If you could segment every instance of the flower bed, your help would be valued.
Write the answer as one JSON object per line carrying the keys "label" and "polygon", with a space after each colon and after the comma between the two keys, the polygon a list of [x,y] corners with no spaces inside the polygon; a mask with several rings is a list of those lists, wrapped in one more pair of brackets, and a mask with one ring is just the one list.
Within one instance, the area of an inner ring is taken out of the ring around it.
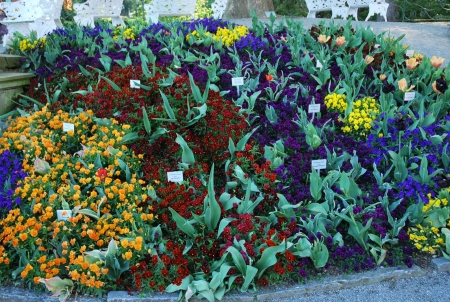
{"label": "flower bed", "polygon": [[[269,284],[303,282],[332,268],[341,273],[371,269],[379,265],[414,265],[414,252],[447,253],[446,229],[449,219],[448,197],[450,188],[448,147],[450,126],[448,81],[450,75],[438,58],[430,59],[415,53],[408,59],[401,41],[375,34],[369,30],[320,24],[305,32],[300,24],[289,20],[286,28],[265,27],[255,19],[252,31],[220,20],[204,19],[188,23],[155,24],[148,27],[138,23],[128,28],[70,28],[53,32],[45,39],[16,37],[12,50],[26,56],[37,76],[26,95],[19,100],[24,107],[11,114],[0,139],[2,160],[9,166],[2,195],[7,198],[0,222],[0,280],[42,289],[40,281],[63,298],[73,292],[102,295],[110,290],[182,292],[186,298],[222,299],[229,290],[254,291]],[[232,84],[241,77],[241,85]]]}

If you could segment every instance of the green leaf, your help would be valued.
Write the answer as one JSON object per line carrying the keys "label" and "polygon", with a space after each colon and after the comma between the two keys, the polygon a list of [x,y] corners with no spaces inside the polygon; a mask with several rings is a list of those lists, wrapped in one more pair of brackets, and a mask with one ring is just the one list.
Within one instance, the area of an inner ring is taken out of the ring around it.
{"label": "green leaf", "polygon": [[145,129],[148,134],[151,134],[151,126],[150,121],[148,117],[147,111],[146,111],[145,107],[142,107],[143,120],[144,126]]}
{"label": "green leaf", "polygon": [[173,219],[176,223],[177,227],[182,231],[189,236],[193,238],[196,236],[196,232],[194,227],[184,218],[176,212],[176,211],[169,207],[169,209],[172,214]]}
{"label": "green leaf", "polygon": [[138,133],[136,132],[131,132],[122,137],[121,144],[126,144],[132,142],[132,141],[140,139],[140,137]]}
{"label": "green leaf", "polygon": [[218,230],[217,238],[219,238],[223,231],[225,227],[227,227],[228,224],[232,221],[237,220],[233,218],[223,218],[220,222]]}
{"label": "green leaf", "polygon": [[209,285],[209,286],[214,292],[220,285],[224,284],[224,281],[227,276],[228,272],[232,267],[233,266],[226,264],[224,264],[220,266],[220,272],[215,274],[213,273],[213,277],[210,282]]}
{"label": "green leaf", "polygon": [[100,218],[97,214],[97,213],[89,209],[80,209],[78,212],[78,213],[83,214],[89,216],[98,220]]}
{"label": "green leaf", "polygon": [[220,219],[221,215],[221,209],[215,197],[214,184],[214,163],[211,168],[209,181],[208,184],[208,193],[206,197],[204,202],[210,206],[206,208],[205,215],[205,223],[210,231],[214,231]]}
{"label": "green leaf", "polygon": [[98,169],[103,167],[102,164],[101,160],[100,153],[97,153],[96,159],[95,159],[94,163],[94,167]]}
{"label": "green leaf", "polygon": [[280,245],[266,248],[263,252],[260,259],[255,264],[255,266],[258,270],[258,276],[256,277],[260,278],[266,269],[273,265],[277,262],[276,255],[278,253],[284,252],[284,251],[292,245],[292,243],[288,243],[289,245],[283,241]]}
{"label": "green leaf", "polygon": [[170,119],[176,120],[176,118],[173,110],[168,99],[164,93],[160,90],[160,93],[162,97],[164,103],[164,107],[166,112]]}
{"label": "green leaf", "polygon": [[100,78],[104,80],[116,91],[121,91],[120,87],[114,83],[114,82],[107,78],[103,76],[99,76]]}
{"label": "green leaf", "polygon": [[246,146],[247,142],[253,134],[259,127],[260,126],[256,127],[252,130],[252,131],[248,133],[237,143],[236,148],[237,151],[243,151],[245,148],[245,144]]}
{"label": "green leaf", "polygon": [[322,193],[323,182],[320,176],[316,171],[314,168],[313,170],[310,174],[310,192],[315,201],[317,201],[321,199]]}
{"label": "green leaf", "polygon": [[92,75],[92,73],[86,70],[83,66],[79,65],[78,66],[82,74],[88,77],[91,77]]}
{"label": "green leaf", "polygon": [[325,266],[328,260],[329,256],[329,252],[325,244],[317,240],[316,240],[311,250],[311,258],[315,267],[316,268],[320,268]]}
{"label": "green leaf", "polygon": [[320,213],[322,214],[326,217],[328,214],[327,212],[321,204],[317,203],[311,203],[306,206],[306,209],[312,213],[312,214],[317,215],[315,214]]}
{"label": "green leaf", "polygon": [[250,284],[254,279],[257,273],[258,273],[258,269],[252,266],[248,265],[247,264],[245,278],[240,290],[242,291],[240,292],[247,292],[248,288]]}
{"label": "green leaf", "polygon": [[246,270],[246,264],[244,260],[244,259],[240,253],[235,247],[231,246],[226,250],[231,254],[234,264],[235,264],[237,269],[241,272],[243,276],[245,276]]}
{"label": "green leaf", "polygon": [[192,151],[187,144],[183,138],[178,133],[175,142],[179,144],[182,149],[182,162],[184,163],[188,163],[192,165],[195,163],[195,159],[194,155]]}
{"label": "green leaf", "polygon": [[118,160],[120,168],[125,171],[125,173],[126,181],[129,182],[131,181],[131,172],[128,165],[124,161],[119,158],[116,160]]}
{"label": "green leaf", "polygon": [[176,292],[182,290],[187,290],[188,286],[193,282],[193,277],[190,275],[189,275],[182,280],[182,284],[178,286],[174,284],[170,284],[170,285],[166,287],[165,292],[170,292],[168,293]]}

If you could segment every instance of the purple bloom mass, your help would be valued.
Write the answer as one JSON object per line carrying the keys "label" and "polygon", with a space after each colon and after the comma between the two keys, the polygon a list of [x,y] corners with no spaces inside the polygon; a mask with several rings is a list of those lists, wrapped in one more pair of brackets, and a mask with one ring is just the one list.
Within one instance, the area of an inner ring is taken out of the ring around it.
{"label": "purple bloom mass", "polygon": [[26,177],[26,173],[22,169],[22,160],[19,156],[15,154],[10,152],[9,150],[5,150],[4,152],[0,154],[0,218],[4,216],[10,210],[14,208],[20,204],[21,199],[18,197],[14,197],[14,190],[18,187],[18,182]]}

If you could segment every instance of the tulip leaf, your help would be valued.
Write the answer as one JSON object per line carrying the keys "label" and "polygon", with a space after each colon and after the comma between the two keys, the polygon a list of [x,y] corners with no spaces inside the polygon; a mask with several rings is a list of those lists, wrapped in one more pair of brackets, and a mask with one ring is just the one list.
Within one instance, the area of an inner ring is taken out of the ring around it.
{"label": "tulip leaf", "polygon": [[195,163],[195,159],[194,155],[192,151],[187,144],[183,137],[178,134],[176,139],[175,142],[179,144],[182,149],[182,162],[191,164],[191,165]]}
{"label": "tulip leaf", "polygon": [[99,76],[100,78],[104,80],[116,91],[121,91],[120,87],[114,83],[114,82],[107,78],[103,76]]}
{"label": "tulip leaf", "polygon": [[208,193],[206,197],[204,203],[209,205],[205,211],[205,223],[207,227],[208,227],[210,231],[214,231],[220,219],[221,215],[221,209],[215,197],[214,184],[214,163],[211,168],[209,181],[208,184]]}
{"label": "tulip leaf", "polygon": [[243,257],[240,253],[235,247],[231,246],[226,250],[232,255],[233,261],[236,267],[242,274],[244,276],[246,272],[246,264]]}
{"label": "tulip leaf", "polygon": [[196,236],[196,232],[194,227],[184,218],[174,210],[173,209],[169,207],[169,209],[172,214],[172,216],[178,228],[179,229],[189,236],[193,238]]}
{"label": "tulip leaf", "polygon": [[176,118],[174,112],[166,95],[160,90],[160,93],[162,97],[164,103],[164,107],[166,112],[170,119],[175,120],[176,120]]}
{"label": "tulip leaf", "polygon": [[226,226],[227,227],[230,222],[235,220],[237,219],[231,218],[223,218],[220,222],[217,235],[217,237],[218,239],[224,230]]}
{"label": "tulip leaf", "polygon": [[260,126],[256,127],[252,130],[252,131],[248,133],[237,143],[236,148],[237,151],[243,151],[245,148],[245,144],[246,146],[247,142],[253,134],[259,127]]}
{"label": "tulip leaf", "polygon": [[131,142],[140,138],[139,134],[136,132],[131,132],[122,137],[121,144],[126,144]]}
{"label": "tulip leaf", "polygon": [[284,240],[280,245],[276,246],[272,246],[265,249],[262,254],[260,259],[255,263],[255,267],[258,269],[258,273],[257,277],[260,278],[266,269],[273,265],[277,262],[276,255],[278,253],[284,252],[284,251],[292,245],[292,243],[286,243]]}
{"label": "tulip leaf", "polygon": [[258,269],[250,265],[247,265],[246,270],[245,279],[244,277],[244,282],[241,287],[241,292],[245,292],[247,291],[250,284],[254,279],[254,278],[258,272]]}

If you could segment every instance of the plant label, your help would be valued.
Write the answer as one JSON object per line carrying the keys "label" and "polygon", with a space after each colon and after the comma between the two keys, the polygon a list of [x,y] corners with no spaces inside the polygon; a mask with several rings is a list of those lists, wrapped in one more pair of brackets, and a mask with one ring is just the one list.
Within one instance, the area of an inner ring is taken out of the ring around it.
{"label": "plant label", "polygon": [[308,113],[316,113],[320,112],[320,104],[310,104],[308,107]]}
{"label": "plant label", "polygon": [[130,80],[130,88],[134,88],[139,89],[141,88],[137,85],[135,84],[141,84],[140,80]]}
{"label": "plant label", "polygon": [[232,86],[242,86],[244,83],[244,77],[235,77],[237,78],[232,78]]}
{"label": "plant label", "polygon": [[74,124],[70,123],[63,123],[63,131],[66,132],[70,131],[74,131]]}
{"label": "plant label", "polygon": [[326,159],[321,159],[319,160],[312,160],[312,169],[318,170],[325,169],[326,169]]}
{"label": "plant label", "polygon": [[183,180],[183,171],[173,171],[171,172],[167,172],[167,177],[169,182],[182,182]]}
{"label": "plant label", "polygon": [[380,44],[374,44],[374,49],[377,49],[381,47]]}
{"label": "plant label", "polygon": [[323,66],[321,62],[318,60],[317,59],[316,67],[320,70],[322,70]]}
{"label": "plant label", "polygon": [[404,96],[404,101],[410,101],[414,99],[415,97],[415,92],[413,91],[409,92],[406,92]]}
{"label": "plant label", "polygon": [[414,50],[410,49],[409,48],[406,52],[406,56],[409,57],[413,57],[414,55]]}
{"label": "plant label", "polygon": [[64,220],[68,221],[66,220],[69,220],[67,219],[72,217],[72,210],[57,210],[57,216],[58,220]]}
{"label": "plant label", "polygon": [[265,14],[267,18],[271,18],[269,17],[273,14],[276,18],[276,14],[275,11],[266,11]]}

